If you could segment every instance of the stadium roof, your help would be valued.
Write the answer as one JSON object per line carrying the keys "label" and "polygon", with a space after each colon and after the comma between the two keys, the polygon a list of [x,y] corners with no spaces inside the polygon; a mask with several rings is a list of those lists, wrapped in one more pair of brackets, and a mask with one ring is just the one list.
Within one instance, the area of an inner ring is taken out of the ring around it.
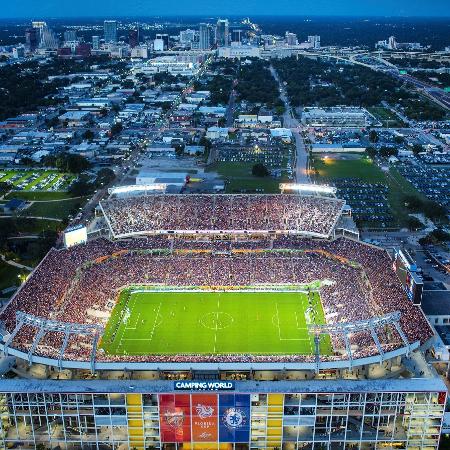
{"label": "stadium roof", "polygon": [[[235,392],[258,393],[262,392],[303,393],[319,393],[340,392],[344,393],[359,392],[383,392],[388,391],[397,392],[446,391],[445,383],[438,377],[431,378],[410,378],[406,383],[404,379],[356,380],[317,380],[295,381],[279,381],[275,383],[270,381],[235,381]],[[98,392],[105,393],[131,393],[136,390],[138,392],[173,392],[175,382],[163,380],[154,381],[142,380],[132,380],[128,383],[118,380],[70,380],[2,379],[1,392],[88,393]]]}

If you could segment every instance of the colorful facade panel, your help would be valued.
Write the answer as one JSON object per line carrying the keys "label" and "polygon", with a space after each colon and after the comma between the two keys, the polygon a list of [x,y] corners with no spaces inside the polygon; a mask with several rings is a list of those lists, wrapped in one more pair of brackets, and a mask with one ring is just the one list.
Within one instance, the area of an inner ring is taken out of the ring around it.
{"label": "colorful facade panel", "polygon": [[161,442],[174,443],[191,442],[191,415],[190,394],[161,394],[159,397],[160,419],[160,424]]}

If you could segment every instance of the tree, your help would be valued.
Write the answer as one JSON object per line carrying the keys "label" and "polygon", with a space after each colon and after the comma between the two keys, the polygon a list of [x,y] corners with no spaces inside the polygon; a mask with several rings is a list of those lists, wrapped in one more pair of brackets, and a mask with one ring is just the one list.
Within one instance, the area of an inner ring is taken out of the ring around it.
{"label": "tree", "polygon": [[398,149],[389,147],[384,147],[383,145],[380,150],[380,155],[386,157],[393,156],[397,156],[398,154]]}
{"label": "tree", "polygon": [[75,154],[66,153],[62,154],[61,158],[57,158],[57,166],[60,170],[67,171],[71,173],[80,173],[86,170],[90,167],[90,164],[84,156]]}
{"label": "tree", "polygon": [[443,228],[437,228],[431,232],[426,236],[423,238],[419,239],[419,244],[422,245],[438,245],[445,242],[449,242],[450,240],[450,234],[442,229]]}
{"label": "tree", "polygon": [[412,150],[415,156],[416,154],[416,156],[420,153],[424,151],[424,149],[422,145],[417,143],[413,145]]}
{"label": "tree", "polygon": [[367,147],[366,149],[366,153],[369,157],[373,159],[377,154],[377,152],[375,148],[373,147]]}
{"label": "tree", "polygon": [[174,148],[177,156],[182,156],[184,152],[184,144],[176,144]]}
{"label": "tree", "polygon": [[111,133],[113,136],[117,135],[121,133],[123,129],[123,126],[121,122],[117,122],[119,123],[115,123],[111,128]]}
{"label": "tree", "polygon": [[83,179],[81,179],[76,181],[69,187],[69,193],[74,196],[76,197],[81,196],[85,196],[91,194],[94,188],[93,184]]}
{"label": "tree", "polygon": [[116,175],[115,174],[113,170],[108,168],[102,168],[97,174],[96,180],[95,181],[95,185],[98,187],[107,185],[114,180]]}
{"label": "tree", "polygon": [[375,130],[371,130],[369,133],[369,141],[373,143],[374,143],[378,142],[379,138],[378,134]]}
{"label": "tree", "polygon": [[408,229],[412,231],[416,231],[422,229],[423,227],[423,225],[421,221],[417,218],[413,216],[409,216],[407,222]]}
{"label": "tree", "polygon": [[252,175],[254,176],[261,177],[265,177],[269,175],[269,172],[267,168],[264,164],[260,163],[256,163],[252,168]]}
{"label": "tree", "polygon": [[87,129],[83,135],[83,138],[86,140],[91,141],[94,137],[94,133],[90,130],[88,128],[88,131]]}
{"label": "tree", "polygon": [[423,211],[426,216],[432,220],[440,220],[445,218],[447,214],[447,211],[445,207],[434,201],[429,201],[424,203],[423,207]]}
{"label": "tree", "polygon": [[7,182],[0,182],[0,196],[2,196],[9,192],[12,189],[13,185]]}
{"label": "tree", "polygon": [[405,204],[406,208],[410,210],[411,211],[421,211],[423,207],[423,200],[416,195],[408,194],[403,196],[403,203]]}
{"label": "tree", "polygon": [[20,163],[23,165],[29,166],[33,166],[34,164],[34,163],[33,159],[27,156],[21,158]]}

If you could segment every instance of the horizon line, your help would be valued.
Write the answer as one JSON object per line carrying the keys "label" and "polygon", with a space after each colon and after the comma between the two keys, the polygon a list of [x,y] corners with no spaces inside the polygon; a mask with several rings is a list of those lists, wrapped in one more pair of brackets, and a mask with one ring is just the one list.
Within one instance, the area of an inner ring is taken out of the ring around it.
{"label": "horizon line", "polygon": [[[320,14],[254,14],[224,14],[208,15],[184,13],[182,14],[168,14],[146,15],[139,15],[135,14],[127,15],[100,15],[60,16],[50,16],[44,15],[39,17],[43,19],[53,20],[56,19],[99,19],[103,20],[107,18],[125,19],[142,18],[156,19],[157,18],[196,18],[206,18],[204,17],[213,18],[221,17],[230,18],[265,18],[269,17],[286,18],[345,18],[378,19],[439,19],[446,20],[450,19],[450,15],[446,16],[438,15],[386,15],[334,14],[330,15]],[[0,20],[32,20],[37,18],[34,14],[33,16],[7,17],[0,17]]]}

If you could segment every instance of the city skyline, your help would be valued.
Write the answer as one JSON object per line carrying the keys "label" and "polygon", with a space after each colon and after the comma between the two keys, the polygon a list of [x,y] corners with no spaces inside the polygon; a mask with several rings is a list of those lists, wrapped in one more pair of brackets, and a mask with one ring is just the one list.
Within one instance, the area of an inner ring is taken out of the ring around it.
{"label": "city skyline", "polygon": [[206,0],[183,2],[171,2],[140,0],[133,0],[124,4],[110,0],[101,0],[94,3],[85,0],[81,0],[75,4],[61,4],[55,0],[47,0],[43,2],[35,2],[31,0],[25,0],[19,4],[10,3],[3,6],[0,18],[24,18],[43,17],[58,18],[81,17],[103,17],[172,16],[181,15],[185,16],[206,15],[269,15],[282,16],[286,15],[333,16],[355,16],[374,17],[378,16],[391,17],[445,17],[450,15],[450,9],[446,0],[437,0],[427,3],[417,0],[412,1],[400,0],[396,2],[390,2],[386,0],[363,2],[358,2],[354,0],[345,0],[337,4],[331,0],[303,1],[281,0],[275,4],[265,1],[249,0],[244,4],[235,0],[227,2],[212,3]]}

